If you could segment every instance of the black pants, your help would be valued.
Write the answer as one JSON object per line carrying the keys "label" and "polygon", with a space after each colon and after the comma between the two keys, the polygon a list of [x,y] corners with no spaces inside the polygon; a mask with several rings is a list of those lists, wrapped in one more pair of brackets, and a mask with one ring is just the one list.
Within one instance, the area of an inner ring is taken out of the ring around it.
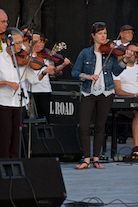
{"label": "black pants", "polygon": [[50,111],[50,103],[51,93],[33,93],[34,98],[35,100],[37,111],[39,118],[43,118],[45,116],[49,124],[50,122],[50,113],[49,115]]}
{"label": "black pants", "polygon": [[82,94],[80,109],[80,136],[82,144],[83,149],[84,157],[90,157],[90,131],[89,126],[90,128],[90,123],[94,108],[96,111],[96,115],[94,127],[94,134],[93,151],[93,155],[94,157],[98,157],[100,152],[103,141],[104,135],[105,125],[110,108],[111,108],[112,102],[114,96],[112,93],[111,95],[106,97],[102,94],[98,96],[96,96],[92,95],[84,97]]}
{"label": "black pants", "polygon": [[[20,123],[19,118],[19,114],[20,110],[18,106],[17,108],[11,107],[6,107],[0,106],[0,158],[18,158],[19,154],[19,125]],[[24,107],[23,106],[22,120],[24,119],[26,111]]]}

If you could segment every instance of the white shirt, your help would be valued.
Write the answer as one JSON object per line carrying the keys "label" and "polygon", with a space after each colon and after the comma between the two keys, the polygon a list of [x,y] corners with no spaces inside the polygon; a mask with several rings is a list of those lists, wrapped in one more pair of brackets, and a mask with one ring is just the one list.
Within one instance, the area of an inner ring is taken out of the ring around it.
{"label": "white shirt", "polygon": [[96,96],[101,95],[99,94],[104,94],[106,97],[113,93],[114,93],[114,89],[113,89],[109,91],[105,91],[105,86],[103,73],[102,66],[102,54],[99,52],[94,52],[96,56],[96,64],[94,74],[99,75],[99,79],[97,80],[95,84],[94,83],[93,81],[91,87],[91,92],[90,94],[85,92],[83,92],[81,93],[85,96],[89,96],[88,95],[92,94]]}
{"label": "white shirt", "polygon": [[[13,62],[10,55],[6,52],[6,48],[1,54],[0,52],[0,81],[7,81],[19,83],[19,80],[16,68],[14,67]],[[14,89],[6,85],[7,86],[4,86],[0,87],[0,105],[5,106],[16,107],[20,107],[20,86],[19,88],[16,92],[16,94]],[[35,83],[39,82],[38,77],[39,76],[35,76],[34,72],[28,67],[22,79],[21,80],[24,91],[25,96],[27,97],[26,102],[27,103],[29,102],[29,98],[27,93],[27,89],[25,83],[25,82],[26,77],[31,83]],[[26,66],[21,66],[17,67],[19,68],[20,77],[22,77],[22,75]],[[22,106],[24,106],[24,100],[22,103]],[[14,94],[15,92],[15,96]]]}
{"label": "white shirt", "polygon": [[112,41],[115,42],[117,46],[123,45],[124,46],[128,46],[126,45],[130,44],[130,42],[122,44],[124,43],[121,42],[121,38],[120,40],[116,40]]}
{"label": "white shirt", "polygon": [[[48,92],[52,92],[51,84],[50,83],[49,74],[47,73],[40,82],[37,83],[32,85],[32,92],[34,93],[36,93],[45,92],[43,93]],[[43,70],[44,71],[46,69],[45,65],[41,70],[34,70],[34,72],[37,76],[37,74],[41,74]],[[47,59],[45,59],[44,62],[47,66],[51,64],[55,64],[53,62]]]}
{"label": "white shirt", "polygon": [[121,88],[124,91],[130,93],[138,93],[138,65],[136,64],[135,63],[133,67],[131,67],[127,66],[125,70],[123,70],[123,71],[120,75],[116,77],[117,76],[113,76],[114,80],[120,80]]}

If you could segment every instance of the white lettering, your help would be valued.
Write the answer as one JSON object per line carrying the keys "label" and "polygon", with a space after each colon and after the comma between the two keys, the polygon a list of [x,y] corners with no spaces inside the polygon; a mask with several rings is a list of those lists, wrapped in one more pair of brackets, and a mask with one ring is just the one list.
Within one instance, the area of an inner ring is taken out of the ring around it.
{"label": "white lettering", "polygon": [[55,102],[55,114],[60,115],[59,102]]}
{"label": "white lettering", "polygon": [[53,103],[54,102],[50,101],[50,114],[54,114]]}
{"label": "white lettering", "polygon": [[55,102],[55,103],[51,101],[50,104],[50,114],[63,115],[70,115],[68,116],[73,115],[74,111],[74,107],[73,103],[69,102],[64,102],[66,103],[62,102]]}
{"label": "white lettering", "polygon": [[73,115],[74,111],[74,107],[73,103],[69,102],[69,111],[68,115]]}

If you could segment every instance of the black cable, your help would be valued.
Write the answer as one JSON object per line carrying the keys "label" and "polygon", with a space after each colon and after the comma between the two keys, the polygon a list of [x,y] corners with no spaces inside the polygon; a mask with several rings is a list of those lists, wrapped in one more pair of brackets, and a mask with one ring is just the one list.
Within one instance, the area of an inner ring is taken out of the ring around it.
{"label": "black cable", "polygon": [[16,207],[18,207],[14,204],[11,193],[12,189],[12,176],[10,176],[10,183],[9,194],[10,200],[13,206]]}
{"label": "black cable", "polygon": [[46,139],[42,138],[42,141],[45,147],[49,153],[50,157],[52,156],[50,151],[48,147],[45,142],[45,140]]}
{"label": "black cable", "polygon": [[[130,205],[125,203],[119,199],[115,199],[107,204],[103,204],[105,203],[100,199],[97,197],[88,198],[90,197],[86,198],[85,198],[81,201],[76,201],[67,199],[65,200],[73,203],[66,203],[68,204],[64,203],[64,205],[73,204],[74,207],[75,206],[80,207],[80,205],[85,207],[88,206],[88,207],[91,206],[102,206],[100,205],[104,206],[107,206],[113,203],[113,202],[118,201],[120,202],[127,207],[134,207],[138,207],[138,203],[135,203],[131,204],[131,206]],[[93,199],[95,200],[99,203],[95,204],[97,203],[91,203],[89,202]],[[89,199],[89,201],[87,203],[82,201],[86,200],[84,199]],[[72,205],[70,205],[66,207],[71,207]],[[117,204],[116,202],[115,204]]]}
{"label": "black cable", "polygon": [[63,148],[61,143],[58,139],[54,137],[54,138],[59,144],[61,148],[64,155],[65,156],[66,156],[64,148]]}
{"label": "black cable", "polygon": [[26,149],[24,141],[23,135],[22,133],[21,139],[23,147],[23,151],[25,158],[27,158]]}
{"label": "black cable", "polygon": [[131,150],[132,153],[132,149],[129,147],[124,147],[120,148],[120,149],[117,154],[119,154],[122,149],[127,148]]}
{"label": "black cable", "polygon": [[[29,184],[31,188],[35,202],[37,206],[38,207],[40,207],[37,202],[37,201],[36,197],[35,192],[31,183],[28,177],[26,176],[22,176],[25,177]],[[13,206],[16,207],[18,207],[14,204],[11,193],[12,191],[12,176],[10,176],[10,183],[9,194],[10,200]]]}
{"label": "black cable", "polygon": [[[64,155],[65,158],[66,156],[65,151],[61,143],[57,138],[53,137],[58,143],[60,146]],[[52,156],[50,150],[49,151],[47,144],[46,146],[45,140],[46,139],[42,138],[43,143],[46,148],[48,151],[50,155],[51,156]]]}
{"label": "black cable", "polygon": [[35,193],[34,189],[28,177],[26,176],[24,176],[27,180],[31,188],[35,202],[37,206],[38,207],[40,207],[38,204]]}
{"label": "black cable", "polygon": [[82,146],[80,138],[79,129],[79,125],[77,125],[76,130],[76,136],[80,150],[82,151],[80,152],[83,152],[82,147]]}

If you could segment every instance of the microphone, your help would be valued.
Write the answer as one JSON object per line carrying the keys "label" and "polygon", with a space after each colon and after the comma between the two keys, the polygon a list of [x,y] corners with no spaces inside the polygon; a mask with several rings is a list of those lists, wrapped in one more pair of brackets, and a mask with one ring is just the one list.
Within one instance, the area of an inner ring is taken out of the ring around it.
{"label": "microphone", "polygon": [[14,45],[14,43],[11,33],[10,35],[9,33],[8,38],[10,41],[10,45]]}

